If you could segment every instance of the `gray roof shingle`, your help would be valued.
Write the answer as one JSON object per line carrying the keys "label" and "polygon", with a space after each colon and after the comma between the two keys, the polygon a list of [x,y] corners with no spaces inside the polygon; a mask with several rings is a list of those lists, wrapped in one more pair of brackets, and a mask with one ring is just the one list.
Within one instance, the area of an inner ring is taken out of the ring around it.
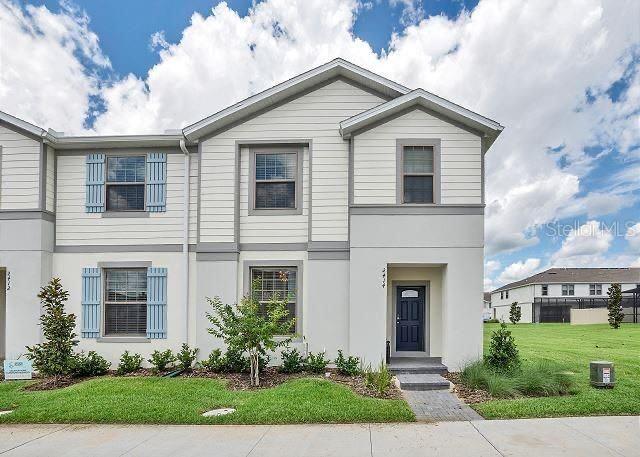
{"label": "gray roof shingle", "polygon": [[640,284],[640,268],[552,268],[526,278],[503,286],[493,291],[493,293],[530,284],[579,283],[615,283]]}

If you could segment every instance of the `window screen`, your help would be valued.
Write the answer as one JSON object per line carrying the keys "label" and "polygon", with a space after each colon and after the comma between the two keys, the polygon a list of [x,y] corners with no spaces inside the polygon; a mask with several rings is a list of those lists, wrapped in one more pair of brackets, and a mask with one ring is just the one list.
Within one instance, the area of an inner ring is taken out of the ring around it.
{"label": "window screen", "polygon": [[[251,269],[252,292],[260,303],[262,308],[262,312],[265,312],[266,306],[270,299],[275,296],[279,299],[286,299],[288,302],[289,319],[296,316],[297,288],[297,268],[285,267],[268,268],[256,267]],[[258,285],[257,288],[252,288],[257,281]],[[290,332],[293,333],[295,329],[293,327]]]}
{"label": "window screen", "polygon": [[146,335],[147,298],[147,274],[146,269],[107,269],[105,276],[105,335]]}
{"label": "window screen", "polygon": [[296,208],[297,153],[255,153],[255,209],[292,209]]}
{"label": "window screen", "polygon": [[403,146],[403,203],[434,203],[434,151],[432,146]]}
{"label": "window screen", "polygon": [[547,296],[548,294],[548,285],[542,285],[541,288],[541,292],[542,296]]}
{"label": "window screen", "polygon": [[128,156],[124,157],[107,157],[107,164],[106,195],[107,211],[143,211],[145,208],[145,160],[144,156]]}
{"label": "window screen", "polygon": [[591,295],[602,295],[602,284],[590,284],[589,289],[590,296]]}
{"label": "window screen", "polygon": [[562,287],[562,295],[565,296],[573,296],[574,294],[574,285],[572,284],[563,284]]}

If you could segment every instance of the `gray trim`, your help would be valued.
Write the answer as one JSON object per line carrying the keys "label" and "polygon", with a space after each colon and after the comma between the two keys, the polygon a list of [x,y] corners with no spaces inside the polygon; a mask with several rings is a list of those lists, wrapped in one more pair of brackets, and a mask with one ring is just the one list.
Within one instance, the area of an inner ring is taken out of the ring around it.
{"label": "gray trim", "polygon": [[142,218],[149,217],[150,212],[146,211],[105,211],[101,213],[101,218]]}
{"label": "gray trim", "polygon": [[[4,119],[0,119],[0,126],[5,127],[14,132],[22,135],[30,139],[37,141],[42,141],[42,134],[46,132],[41,128],[22,120],[9,115],[13,118],[24,123],[26,128],[27,124],[35,129],[33,130],[37,129],[41,132],[40,134],[30,131]],[[0,113],[1,115],[6,113]]]}
{"label": "gray trim", "polygon": [[307,243],[239,243],[239,251],[307,251]]}
{"label": "gray trim", "polygon": [[[196,140],[203,142],[226,131],[245,123],[272,110],[311,93],[335,82],[341,81],[379,97],[387,102],[394,98],[388,95],[370,88],[366,88],[354,80],[342,75],[338,75],[312,85],[305,89],[261,108],[252,113],[241,115],[235,120],[210,132],[198,135],[197,130],[205,129],[209,126],[194,127],[229,109],[242,104],[246,106],[251,106],[251,104],[246,104],[246,101],[260,94],[260,93],[250,97],[242,101],[237,104],[227,108],[183,129],[184,137],[190,140]],[[237,112],[226,115],[218,120],[238,114]],[[272,89],[278,86],[274,86],[266,90]]]}
{"label": "gray trim", "polygon": [[308,260],[350,260],[350,250],[344,251],[308,251]]}
{"label": "gray trim", "polygon": [[115,337],[103,336],[105,337],[100,337],[96,339],[96,343],[151,343],[151,339],[144,337]]}
{"label": "gray trim", "polygon": [[198,143],[198,165],[197,188],[197,200],[196,231],[196,243],[199,244],[201,237],[200,235],[201,231],[201,187],[202,165],[203,158],[202,149],[202,143]]}
{"label": "gray trim", "polygon": [[[417,353],[423,353],[430,354],[430,325],[431,327],[430,312],[431,297],[430,295],[431,289],[429,280],[391,280],[392,294],[392,313],[391,311],[392,325],[391,348],[392,355],[396,355],[398,351],[396,351],[396,327],[397,291],[397,286],[406,287],[414,286],[419,287],[425,287],[425,295],[424,334],[424,351],[415,351]],[[414,351],[401,351],[408,354]]]}
{"label": "gray trim", "polygon": [[0,144],[0,209],[2,206],[2,186],[3,182],[2,177],[2,172],[3,152],[3,145]]}
{"label": "gray trim", "polygon": [[267,260],[263,261],[257,260],[245,260],[243,263],[243,296],[250,292],[250,268],[255,267],[297,267],[296,314],[296,320],[295,325],[297,334],[302,336],[303,300],[303,261],[297,260]]}
{"label": "gray trim", "polygon": [[404,147],[409,146],[428,146],[433,147],[433,204],[441,204],[441,140],[437,138],[404,138],[400,139],[396,139],[396,203],[399,205],[415,205],[415,203],[405,203],[404,200]]}
{"label": "gray trim", "polygon": [[486,203],[485,196],[485,155],[488,150],[490,146],[490,142],[489,142],[488,138],[484,137],[481,140],[481,201],[484,205]]}
{"label": "gray trim", "polygon": [[221,253],[238,252],[239,248],[237,243],[233,242],[210,242],[208,243],[198,243],[196,246],[196,252],[211,253]]}
{"label": "gray trim", "polygon": [[105,253],[128,252],[183,252],[183,244],[149,244],[147,245],[62,245],[64,246],[56,245],[54,249],[54,253]]}
{"label": "gray trim", "polygon": [[51,222],[55,222],[55,214],[51,212],[47,211],[43,211],[39,209],[33,209],[31,210],[0,210],[0,220],[27,220],[40,219],[45,220]]}
{"label": "gray trim", "polygon": [[196,252],[196,261],[237,261],[239,256],[239,252]]}
{"label": "gray trim", "polygon": [[349,251],[349,242],[343,241],[318,241],[316,242],[310,242],[308,245],[308,251],[312,252],[323,251]]}
{"label": "gray trim", "polygon": [[[311,243],[312,237],[312,194],[313,196],[312,189],[312,141],[309,139],[308,148],[308,210],[307,233],[307,241]],[[304,182],[302,182],[302,200],[304,204]],[[301,171],[303,171],[303,163],[302,161]],[[304,178],[303,173],[301,173],[302,180]],[[304,153],[304,145],[303,147],[303,155]]]}
{"label": "gray trim", "polygon": [[416,205],[352,205],[350,208],[351,215],[406,215],[411,214],[434,215],[484,215],[484,205]]}
{"label": "gray trim", "polygon": [[40,178],[39,181],[39,206],[40,210],[46,210],[46,161],[46,151],[47,147],[44,143],[43,139],[40,139],[39,167]]}
{"label": "gray trim", "polygon": [[[303,187],[303,164],[304,146],[288,144],[280,145],[276,141],[262,146],[258,145],[253,145],[249,146],[249,162],[248,199],[248,215],[298,215],[302,214],[304,202]],[[255,209],[256,173],[255,166],[256,154],[261,153],[280,153],[296,153],[296,164],[297,168],[296,173],[295,194],[295,208],[291,209]]]}
{"label": "gray trim", "polygon": [[233,239],[235,243],[239,243],[240,239],[240,187],[241,165],[241,159],[242,143],[236,140],[235,144],[234,171],[234,186],[235,190],[234,195],[235,196],[234,203],[234,237]]}
{"label": "gray trim", "polygon": [[152,261],[116,261],[114,262],[98,262],[97,265],[98,268],[147,268],[152,266]]}

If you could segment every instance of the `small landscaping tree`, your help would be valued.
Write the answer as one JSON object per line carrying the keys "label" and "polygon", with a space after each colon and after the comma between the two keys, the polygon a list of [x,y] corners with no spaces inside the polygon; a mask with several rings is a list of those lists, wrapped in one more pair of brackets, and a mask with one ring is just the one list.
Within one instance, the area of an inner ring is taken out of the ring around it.
{"label": "small landscaping tree", "polygon": [[[253,292],[244,296],[236,306],[225,304],[217,297],[208,300],[214,312],[206,314],[213,327],[208,329],[209,333],[221,339],[228,345],[229,349],[235,349],[249,354],[250,362],[250,381],[252,386],[259,386],[259,359],[268,352],[289,344],[291,337],[276,340],[276,336],[289,334],[294,325],[295,319],[289,317],[286,297],[280,297],[276,294],[272,295],[269,301],[265,306],[261,306],[257,296]],[[260,278],[252,283],[252,291],[258,290],[260,286]],[[282,274],[281,281],[288,281],[287,277]]]}
{"label": "small landscaping tree", "polygon": [[607,302],[608,314],[608,321],[610,326],[615,329],[619,328],[624,318],[624,315],[622,307],[622,295],[621,288],[620,284],[612,284],[608,290],[608,298]]}
{"label": "small landscaping tree", "polygon": [[513,302],[510,307],[509,318],[509,319],[513,325],[517,324],[521,319],[521,308],[522,307],[518,306],[518,302]]}
{"label": "small landscaping tree", "polygon": [[68,292],[64,290],[59,278],[52,278],[48,285],[42,287],[38,297],[41,301],[44,312],[40,318],[44,338],[44,342],[30,347],[26,346],[27,352],[26,357],[33,361],[34,366],[38,372],[45,376],[58,376],[70,374],[74,367],[74,359],[73,348],[78,344],[74,330],[77,317],[73,314],[67,314],[64,310],[64,305],[68,297]]}
{"label": "small landscaping tree", "polygon": [[485,356],[485,362],[494,369],[500,371],[511,371],[520,365],[519,353],[514,338],[504,322],[502,322],[499,329],[493,332],[488,352]]}

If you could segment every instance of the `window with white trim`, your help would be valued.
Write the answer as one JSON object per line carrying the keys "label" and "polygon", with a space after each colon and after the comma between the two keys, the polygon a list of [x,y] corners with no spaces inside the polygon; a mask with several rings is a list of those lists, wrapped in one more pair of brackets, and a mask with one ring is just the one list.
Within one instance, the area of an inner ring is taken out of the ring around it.
{"label": "window with white trim", "polygon": [[145,156],[108,156],[107,161],[106,186],[106,211],[145,211]]}
{"label": "window with white trim", "polygon": [[434,146],[426,146],[412,145],[410,146],[403,146],[402,173],[403,203],[434,203]]}
{"label": "window with white trim", "polygon": [[146,336],[147,314],[147,269],[133,269],[115,268],[113,269],[105,269],[104,322],[104,336]]}
{"label": "window with white trim", "polygon": [[602,284],[590,284],[589,287],[589,295],[595,296],[602,295]]}
{"label": "window with white trim", "polygon": [[547,284],[543,284],[542,286],[541,284],[541,295],[544,296],[548,296],[548,286]]}
{"label": "window with white trim", "polygon": [[297,209],[297,197],[298,161],[297,152],[255,152],[255,158],[254,209],[262,210],[277,209]]}
{"label": "window with white trim", "polygon": [[562,296],[574,296],[574,285],[572,284],[562,284],[561,291],[562,289]]}
{"label": "window with white trim", "polygon": [[[290,318],[296,317],[297,291],[297,267],[251,267],[250,272],[252,292],[259,302],[261,306],[261,311],[265,312],[266,306],[273,297],[275,297],[280,300],[286,299]],[[291,328],[291,333],[295,333],[295,328]]]}

